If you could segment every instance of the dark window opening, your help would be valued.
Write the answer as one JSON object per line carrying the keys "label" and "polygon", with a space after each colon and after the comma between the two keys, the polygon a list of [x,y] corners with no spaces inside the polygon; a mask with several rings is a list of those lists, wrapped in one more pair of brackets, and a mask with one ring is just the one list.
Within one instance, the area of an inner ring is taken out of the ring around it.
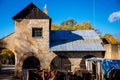
{"label": "dark window opening", "polygon": [[40,62],[39,59],[35,58],[37,57],[31,56],[27,58],[26,58],[23,63],[23,69],[36,69],[40,66]]}
{"label": "dark window opening", "polygon": [[33,28],[32,31],[32,37],[42,37],[42,28]]}

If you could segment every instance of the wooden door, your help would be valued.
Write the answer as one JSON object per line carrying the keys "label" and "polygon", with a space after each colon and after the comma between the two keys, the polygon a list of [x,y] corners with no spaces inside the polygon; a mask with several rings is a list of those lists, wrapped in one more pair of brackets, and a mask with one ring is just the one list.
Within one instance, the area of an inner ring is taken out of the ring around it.
{"label": "wooden door", "polygon": [[51,63],[51,69],[53,70],[66,71],[71,70],[71,64],[68,58],[63,56],[58,56],[54,58]]}

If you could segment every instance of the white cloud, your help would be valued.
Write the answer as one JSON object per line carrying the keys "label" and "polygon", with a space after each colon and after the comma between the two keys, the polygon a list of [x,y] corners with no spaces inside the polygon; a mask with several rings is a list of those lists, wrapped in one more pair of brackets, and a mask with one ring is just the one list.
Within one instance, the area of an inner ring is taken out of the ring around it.
{"label": "white cloud", "polygon": [[116,12],[112,12],[114,13],[110,14],[109,19],[108,17],[109,22],[113,22],[117,20],[120,20],[120,11]]}

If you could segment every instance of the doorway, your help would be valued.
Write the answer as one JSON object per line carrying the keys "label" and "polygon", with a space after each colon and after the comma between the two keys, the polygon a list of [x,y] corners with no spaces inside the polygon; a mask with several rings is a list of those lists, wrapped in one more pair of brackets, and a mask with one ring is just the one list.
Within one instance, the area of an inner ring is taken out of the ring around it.
{"label": "doorway", "polygon": [[63,56],[56,56],[51,62],[51,66],[50,64],[51,70],[65,71],[71,71],[71,63],[67,57]]}
{"label": "doorway", "polygon": [[35,58],[37,57],[31,56],[27,58],[26,58],[23,63],[23,69],[35,69],[39,67],[40,65],[39,59]]}

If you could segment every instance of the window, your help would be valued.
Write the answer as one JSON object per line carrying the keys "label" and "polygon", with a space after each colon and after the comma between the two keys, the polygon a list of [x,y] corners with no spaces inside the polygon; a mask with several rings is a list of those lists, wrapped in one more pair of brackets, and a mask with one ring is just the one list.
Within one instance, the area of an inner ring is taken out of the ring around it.
{"label": "window", "polygon": [[32,31],[32,37],[42,37],[42,28],[33,28]]}

